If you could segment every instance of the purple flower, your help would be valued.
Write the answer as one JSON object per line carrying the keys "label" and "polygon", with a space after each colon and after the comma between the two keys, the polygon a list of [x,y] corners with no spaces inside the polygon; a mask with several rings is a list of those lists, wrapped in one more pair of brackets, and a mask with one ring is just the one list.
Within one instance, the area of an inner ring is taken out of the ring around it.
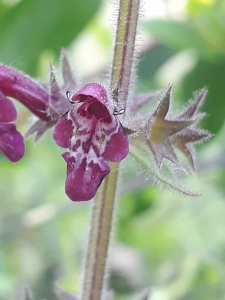
{"label": "purple flower", "polygon": [[102,180],[111,171],[106,161],[119,162],[127,156],[129,151],[128,139],[125,135],[117,117],[113,115],[110,111],[111,104],[104,88],[100,84],[93,83],[86,85],[72,96],[73,107],[64,117],[60,118],[54,130],[53,137],[60,147],[69,148],[71,152],[67,152],[62,155],[67,164],[66,194],[74,201],[85,201],[93,198]]}
{"label": "purple flower", "polygon": [[[124,133],[122,127],[117,118],[112,112],[113,106],[112,100],[107,96],[104,88],[100,85],[95,83],[86,85],[72,96],[71,104],[67,99],[66,94],[67,90],[74,91],[77,87],[76,78],[70,66],[66,52],[62,49],[61,60],[62,75],[64,82],[60,87],[58,84],[54,72],[54,68],[50,65],[50,81],[49,85],[42,85],[37,82],[26,75],[13,69],[0,65],[0,90],[3,96],[9,104],[13,105],[5,96],[13,97],[24,105],[35,115],[39,118],[31,127],[24,136],[35,135],[35,142],[39,139],[46,130],[55,125],[53,136],[57,144],[64,148],[69,148],[70,152],[67,152],[62,155],[67,164],[66,194],[74,201],[85,201],[93,198],[102,180],[110,171],[107,161],[114,162],[119,162],[127,156],[129,151],[128,138]],[[15,139],[14,140],[15,149],[19,149]],[[2,115],[6,116],[5,110]],[[10,126],[16,126],[11,123]]]}
{"label": "purple flower", "polygon": [[14,124],[7,123],[16,120],[17,113],[14,106],[12,102],[5,97],[11,97],[17,100],[27,107],[32,113],[42,120],[41,122],[48,123],[51,121],[51,117],[48,112],[49,95],[36,81],[30,78],[22,73],[3,65],[0,65],[0,93],[1,100],[0,111],[1,123],[0,132],[1,136],[1,140],[0,144],[1,150],[12,162],[17,162],[24,154],[25,150],[25,146],[23,141],[23,137],[17,132]]}
{"label": "purple flower", "polygon": [[17,100],[27,107],[30,111],[38,117],[43,120],[49,120],[49,117],[47,111],[49,99],[49,95],[37,82],[20,72],[16,70],[10,68],[0,64],[0,91],[7,97],[11,97]]}
{"label": "purple flower", "polygon": [[25,147],[22,135],[16,130],[16,128],[15,124],[9,123],[15,120],[17,116],[17,112],[15,107],[13,103],[4,96],[0,90],[0,149],[5,156],[12,162],[16,162],[20,160],[23,156],[25,152]]}
{"label": "purple flower", "polygon": [[[65,187],[66,193],[72,201],[87,201],[94,197],[97,190],[103,179],[111,171],[108,162],[119,162],[127,156],[129,151],[128,136],[130,136],[131,154],[142,165],[149,171],[148,162],[151,155],[155,158],[156,172],[152,171],[152,165],[150,172],[156,178],[160,178],[159,174],[164,166],[164,162],[168,160],[184,170],[176,153],[177,149],[185,156],[189,165],[194,169],[194,148],[192,144],[206,139],[211,136],[207,131],[199,130],[197,126],[199,121],[203,116],[199,111],[207,92],[205,88],[195,94],[195,98],[184,112],[172,119],[168,117],[171,101],[172,86],[169,86],[159,102],[156,109],[142,113],[139,109],[159,93],[158,91],[130,97],[126,110],[122,108],[117,111],[115,107],[120,103],[114,103],[110,93],[97,83],[89,83],[78,90],[76,77],[71,69],[66,51],[62,49],[61,58],[61,65],[63,82],[60,86],[55,77],[54,67],[50,66],[50,84],[41,84],[20,72],[4,66],[0,65],[0,102],[1,106],[0,117],[0,150],[12,161],[17,161],[24,155],[23,137],[16,131],[15,124],[8,123],[16,119],[16,111],[11,101],[5,97],[12,97],[19,101],[39,118],[27,132],[24,136],[35,135],[35,142],[42,136],[45,131],[55,125],[53,136],[58,146],[70,149],[62,155],[67,164],[67,175]],[[170,187],[175,184],[164,176],[161,181]],[[68,100],[67,91],[71,91],[72,98]],[[122,118],[117,115],[124,114]]]}
{"label": "purple flower", "polygon": [[[72,107],[66,99],[65,88],[70,87],[73,82],[73,78],[70,72],[65,51],[62,51],[62,62],[63,76],[66,81],[65,85],[61,87],[58,86],[56,80],[53,67],[50,68],[50,84],[43,84],[43,86],[35,80],[24,74],[23,73],[0,64],[0,91],[7,97],[12,97],[20,102],[29,109],[32,113],[38,117],[38,121],[32,125],[25,135],[25,137],[34,134],[36,143],[45,131],[55,125],[60,117]],[[67,76],[72,79],[67,80]]]}

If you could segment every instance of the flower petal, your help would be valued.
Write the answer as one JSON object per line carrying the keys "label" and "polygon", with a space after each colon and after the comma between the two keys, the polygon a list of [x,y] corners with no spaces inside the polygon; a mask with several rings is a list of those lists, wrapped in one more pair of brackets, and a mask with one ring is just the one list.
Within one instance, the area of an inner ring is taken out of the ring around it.
{"label": "flower petal", "polygon": [[66,193],[71,200],[76,201],[86,201],[92,199],[95,195],[100,184],[106,175],[110,172],[110,168],[104,160],[115,162],[119,162],[127,156],[129,151],[128,138],[124,133],[122,128],[118,120],[109,110],[108,105],[108,101],[105,89],[98,84],[87,84],[72,96],[73,106],[65,116],[58,121],[53,134],[54,139],[59,146],[70,149],[70,151],[62,155],[67,163]]}
{"label": "flower petal", "polygon": [[105,89],[100,85],[96,83],[89,83],[91,84],[87,84],[84,86],[77,92],[72,96],[72,101],[81,101],[81,99],[82,95],[89,96],[93,97],[107,107],[108,107],[108,98]]}
{"label": "flower petal", "polygon": [[17,116],[17,112],[15,107],[12,101],[8,100],[0,90],[0,122],[11,122],[15,120]]}
{"label": "flower petal", "polygon": [[6,96],[12,97],[19,101],[29,109],[30,111],[43,120],[49,120],[47,109],[48,108],[49,96],[47,92],[43,89],[41,87],[38,83],[31,79],[27,76],[15,70],[2,65],[0,65],[0,91]]}
{"label": "flower petal", "polygon": [[16,130],[16,128],[15,124],[0,123],[0,149],[7,158],[12,162],[16,162],[20,160],[23,156],[25,152],[25,146],[22,135]]}
{"label": "flower petal", "polygon": [[129,146],[128,137],[124,135],[122,128],[123,127],[119,127],[118,132],[112,135],[112,136],[107,144],[105,151],[103,154],[103,156],[104,160],[114,162],[119,162],[125,158],[128,155],[129,151]]}
{"label": "flower petal", "polygon": [[90,161],[87,165],[86,158],[80,158],[70,153],[67,152],[61,155],[67,163],[67,177],[65,186],[65,190],[68,197],[73,201],[86,201],[92,199],[95,195],[98,188],[104,178],[110,171],[109,167],[103,160],[99,160],[97,164],[92,161]]}
{"label": "flower petal", "polygon": [[68,148],[70,144],[70,140],[72,136],[73,130],[73,128],[72,121],[64,118],[60,118],[55,127],[53,133],[53,137],[57,145],[63,148]]}

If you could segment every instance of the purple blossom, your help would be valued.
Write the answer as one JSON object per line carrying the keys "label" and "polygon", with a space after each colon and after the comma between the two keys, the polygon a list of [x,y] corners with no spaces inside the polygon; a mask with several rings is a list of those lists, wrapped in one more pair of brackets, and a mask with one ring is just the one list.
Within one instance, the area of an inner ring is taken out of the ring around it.
{"label": "purple blossom", "polygon": [[[124,133],[122,126],[115,115],[113,115],[113,104],[111,99],[102,86],[96,83],[88,84],[72,95],[71,104],[65,95],[67,90],[73,91],[77,89],[77,82],[68,60],[66,52],[62,49],[61,59],[62,75],[64,82],[60,87],[57,82],[54,71],[54,67],[50,66],[50,85],[42,85],[37,82],[26,75],[13,69],[0,65],[0,87],[3,97],[9,96],[19,101],[24,105],[35,115],[39,118],[31,127],[24,136],[35,135],[35,142],[39,139],[46,130],[55,125],[53,136],[56,142],[60,147],[69,148],[70,152],[67,152],[62,155],[67,164],[66,194],[74,201],[85,201],[93,198],[101,182],[110,171],[109,166],[107,162],[119,162],[127,156],[129,151],[128,138]],[[19,146],[15,142],[14,140],[15,148]],[[7,114],[3,111],[3,115]]]}
{"label": "purple blossom", "polygon": [[0,64],[0,91],[7,97],[11,97],[17,100],[27,107],[30,111],[38,117],[43,120],[49,120],[49,117],[47,111],[49,100],[49,96],[47,92],[35,81],[22,73],[10,68]]}
{"label": "purple blossom", "polygon": [[[176,153],[176,149],[182,152],[190,165],[194,170],[194,148],[192,144],[206,139],[210,136],[208,132],[197,129],[197,124],[203,116],[199,111],[207,92],[205,88],[195,95],[194,99],[183,113],[172,119],[168,117],[171,102],[172,86],[168,88],[160,100],[156,109],[151,112],[141,113],[139,109],[160,93],[156,91],[131,97],[126,109],[114,110],[118,103],[113,103],[111,92],[106,90],[100,85],[96,83],[89,83],[79,89],[76,78],[70,65],[66,52],[62,49],[61,58],[61,64],[63,83],[59,86],[55,74],[54,67],[50,65],[50,79],[49,84],[41,84],[20,72],[4,66],[0,65],[0,150],[12,161],[18,161],[24,154],[23,137],[17,132],[14,124],[9,123],[16,119],[16,111],[12,102],[5,97],[12,97],[19,101],[29,109],[38,119],[27,132],[24,136],[35,135],[35,143],[47,129],[54,126],[53,137],[58,146],[70,149],[62,155],[67,164],[67,175],[65,187],[66,193],[72,201],[85,201],[93,198],[104,177],[111,171],[108,162],[119,162],[127,156],[129,151],[128,136],[130,137],[130,143],[137,151],[131,154],[138,159],[138,152],[144,152],[146,162],[152,153],[159,173],[166,158],[183,169]],[[71,92],[71,99],[67,99],[67,91]],[[117,114],[125,114],[121,119]],[[169,182],[169,186],[174,184]],[[162,182],[167,181],[163,178]]]}
{"label": "purple blossom", "polygon": [[22,135],[16,130],[16,128],[15,124],[9,123],[15,120],[17,116],[17,112],[15,107],[13,103],[4,96],[0,90],[0,149],[5,156],[12,162],[16,162],[20,160],[23,156],[25,152],[25,147]]}
{"label": "purple blossom", "polygon": [[104,161],[119,162],[127,156],[129,151],[128,139],[125,135],[117,118],[109,110],[110,104],[104,88],[98,84],[94,83],[92,84],[87,84],[72,96],[73,107],[64,117],[60,118],[53,132],[53,137],[58,145],[65,148],[69,148],[71,152],[67,152],[62,155],[67,164],[66,194],[74,201],[84,201],[89,200],[94,197],[98,187],[103,179],[110,171],[108,164]]}
{"label": "purple blossom", "polygon": [[0,147],[1,151],[13,162],[16,162],[23,157],[25,151],[25,147],[22,135],[16,131],[16,125],[9,123],[16,119],[17,113],[13,104],[7,97],[11,97],[19,101],[24,105],[43,122],[47,123],[51,121],[51,117],[48,112],[49,95],[36,81],[27,76],[22,73],[3,65],[0,65],[0,95],[1,99],[0,106],[0,122],[5,122],[1,123],[0,132],[1,136]]}

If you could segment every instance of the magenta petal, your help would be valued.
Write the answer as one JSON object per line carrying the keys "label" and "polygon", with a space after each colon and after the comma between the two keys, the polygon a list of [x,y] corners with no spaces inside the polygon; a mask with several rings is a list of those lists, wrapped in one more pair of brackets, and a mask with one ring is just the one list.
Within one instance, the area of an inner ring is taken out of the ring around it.
{"label": "magenta petal", "polygon": [[15,107],[12,101],[8,100],[0,91],[0,122],[11,122],[15,120],[17,116],[17,112]]}
{"label": "magenta petal", "polygon": [[55,127],[53,133],[53,137],[57,145],[63,148],[68,148],[70,143],[70,139],[71,139],[73,131],[72,121],[62,118],[60,118]]}
{"label": "magenta petal", "polygon": [[129,146],[128,137],[124,135],[122,128],[123,127],[119,127],[118,132],[112,135],[112,136],[107,144],[105,151],[102,156],[104,160],[114,162],[119,162],[125,158],[128,155],[129,151]]}
{"label": "magenta petal", "polygon": [[22,136],[16,129],[16,128],[15,124],[0,123],[0,149],[7,158],[12,162],[16,162],[20,160],[23,156],[25,152],[25,146],[24,141]]}
{"label": "magenta petal", "polygon": [[82,95],[90,96],[95,98],[100,102],[107,107],[108,105],[108,100],[106,92],[104,88],[100,85],[96,83],[89,83],[91,84],[87,84],[84,86],[77,92],[72,96],[72,101],[79,101],[81,100],[80,97]]}
{"label": "magenta petal", "polygon": [[2,65],[0,65],[0,91],[6,96],[12,97],[20,102],[24,105],[32,112],[37,116],[43,120],[49,120],[49,116],[47,111],[48,107],[49,97],[48,93],[36,82],[27,76],[22,73],[15,70]]}
{"label": "magenta petal", "polygon": [[98,188],[105,176],[110,172],[110,168],[104,161],[100,161],[97,164],[92,161],[87,164],[86,162],[86,158],[82,158],[81,160],[77,157],[72,156],[70,153],[67,152],[61,155],[67,163],[67,177],[65,186],[65,190],[68,197],[73,201],[86,201],[92,199],[95,195]]}

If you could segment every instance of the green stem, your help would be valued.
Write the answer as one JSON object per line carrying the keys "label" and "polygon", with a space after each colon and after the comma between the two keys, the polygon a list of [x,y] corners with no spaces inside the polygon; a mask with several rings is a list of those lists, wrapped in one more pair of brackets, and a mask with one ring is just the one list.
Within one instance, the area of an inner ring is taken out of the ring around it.
{"label": "green stem", "polygon": [[117,28],[115,48],[114,53],[113,66],[111,78],[111,86],[113,93],[113,97],[115,101],[120,103],[125,106],[127,99],[129,88],[130,78],[133,62],[136,32],[137,28],[138,14],[139,10],[140,0],[120,0],[120,7],[119,11]]}
{"label": "green stem", "polygon": [[[118,163],[110,163],[110,174],[105,178],[98,191],[94,199],[88,248],[87,253],[83,287],[82,300],[100,300],[102,292],[106,266],[109,241],[110,241],[111,230],[113,226],[113,215],[118,173]],[[138,14],[139,4],[139,0],[120,0],[120,4],[115,46],[112,70],[111,85],[112,94],[115,102],[124,106],[127,100],[130,77],[133,60]]]}
{"label": "green stem", "polygon": [[83,295],[82,300],[96,300],[100,299],[103,283],[104,274],[105,270],[108,247],[112,225],[114,202],[116,189],[118,170],[118,164],[114,163],[110,163],[111,170],[110,175],[107,176],[100,187],[95,197],[94,202],[92,213],[91,228],[90,232],[88,250],[86,264],[84,285],[83,286]]}

